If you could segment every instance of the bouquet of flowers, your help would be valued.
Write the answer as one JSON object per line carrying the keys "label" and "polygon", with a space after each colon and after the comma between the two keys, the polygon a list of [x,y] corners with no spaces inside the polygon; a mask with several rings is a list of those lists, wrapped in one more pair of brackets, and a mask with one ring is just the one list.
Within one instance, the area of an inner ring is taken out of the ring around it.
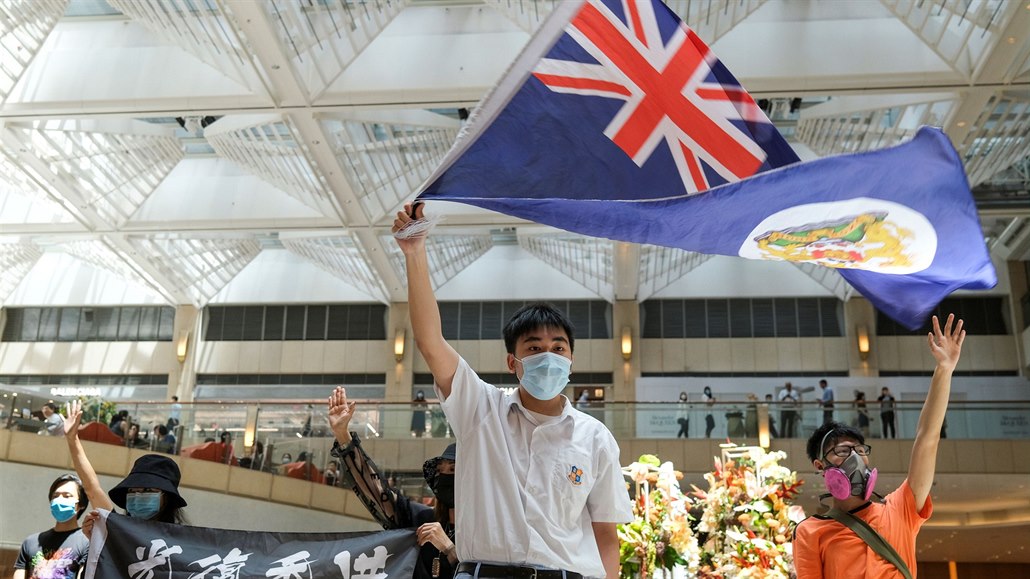
{"label": "bouquet of flowers", "polygon": [[789,505],[789,501],[798,495],[800,486],[796,473],[778,463],[787,456],[781,451],[768,453],[757,447],[727,449],[723,454],[723,460],[716,459],[714,471],[704,476],[710,486],[706,492],[694,486],[692,503],[702,510],[697,530],[702,540],[698,577],[713,578],[789,578],[792,568],[792,526],[806,517],[801,506]]}
{"label": "bouquet of flowers", "polygon": [[644,455],[637,461],[622,470],[633,483],[634,497],[633,508],[634,518],[632,522],[618,525],[618,535],[620,539],[620,578],[625,579],[650,579],[658,569],[686,568],[690,572],[697,570],[700,559],[697,538],[691,529],[690,500],[681,490],[678,482],[683,475],[675,470],[670,462],[662,463],[655,455]]}

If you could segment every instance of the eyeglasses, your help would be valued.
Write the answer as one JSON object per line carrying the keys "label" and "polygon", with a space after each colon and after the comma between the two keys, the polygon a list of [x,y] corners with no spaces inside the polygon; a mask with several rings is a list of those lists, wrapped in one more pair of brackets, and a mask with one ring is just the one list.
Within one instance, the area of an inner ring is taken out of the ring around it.
{"label": "eyeglasses", "polygon": [[824,456],[831,453],[838,457],[846,458],[851,455],[852,451],[860,456],[868,456],[871,451],[871,446],[866,444],[862,444],[858,445],[838,445],[827,451]]}

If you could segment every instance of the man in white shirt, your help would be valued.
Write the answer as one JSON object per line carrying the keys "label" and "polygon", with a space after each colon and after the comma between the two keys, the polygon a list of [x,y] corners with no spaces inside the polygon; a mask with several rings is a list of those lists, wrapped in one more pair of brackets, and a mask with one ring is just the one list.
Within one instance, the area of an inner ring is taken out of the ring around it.
{"label": "man in white shirt", "polygon": [[[416,344],[434,376],[438,396],[456,437],[461,461],[456,473],[456,514],[458,569],[455,576],[522,579],[579,579],[583,576],[617,579],[619,572],[619,542],[615,525],[632,520],[631,505],[621,472],[618,447],[611,433],[597,420],[577,410],[561,393],[568,381],[573,358],[574,339],[571,325],[561,312],[542,304],[527,306],[515,313],[504,329],[508,370],[518,376],[521,386],[510,395],[482,381],[443,337],[438,305],[431,285],[424,236],[397,240],[406,260],[410,317]],[[394,221],[395,233],[412,221],[410,204]]]}
{"label": "man in white shirt", "polygon": [[787,382],[784,387],[779,393],[778,398],[781,403],[780,431],[783,438],[792,438],[797,434],[796,430],[798,419],[797,408],[798,400],[796,391],[792,388],[792,383]]}

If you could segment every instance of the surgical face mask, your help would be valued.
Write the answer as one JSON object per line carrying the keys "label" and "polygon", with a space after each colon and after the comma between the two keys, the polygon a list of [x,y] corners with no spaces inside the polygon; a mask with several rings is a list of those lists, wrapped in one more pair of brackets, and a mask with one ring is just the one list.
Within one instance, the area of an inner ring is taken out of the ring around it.
{"label": "surgical face mask", "polygon": [[523,373],[519,380],[532,397],[542,401],[551,400],[560,393],[569,382],[572,360],[550,352],[545,352],[526,357],[522,359],[514,358],[523,365]]}
{"label": "surgical face mask", "polygon": [[431,483],[431,489],[439,502],[449,508],[454,507],[455,503],[454,495],[455,475],[451,474],[438,474]]}
{"label": "surgical face mask", "polygon": [[823,474],[827,488],[832,496],[839,500],[844,500],[852,496],[861,496],[865,500],[869,500],[873,492],[877,477],[877,469],[870,470],[861,456],[853,451],[840,465],[835,467],[831,466],[824,469]]}
{"label": "surgical face mask", "polygon": [[55,497],[50,504],[51,512],[56,521],[60,523],[64,523],[74,518],[77,513],[77,502],[75,499],[60,497]]}
{"label": "surgical face mask", "polygon": [[161,491],[155,492],[129,493],[126,498],[126,510],[131,517],[142,519],[152,519],[159,513],[161,501]]}

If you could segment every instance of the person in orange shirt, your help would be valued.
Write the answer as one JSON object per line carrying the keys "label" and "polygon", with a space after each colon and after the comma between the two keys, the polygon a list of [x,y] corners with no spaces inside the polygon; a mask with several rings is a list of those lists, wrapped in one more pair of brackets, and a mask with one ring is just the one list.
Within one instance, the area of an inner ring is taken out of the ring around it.
{"label": "person in orange shirt", "polygon": [[[912,577],[916,577],[915,539],[922,525],[932,514],[931,490],[935,469],[940,433],[949,399],[952,374],[959,359],[965,335],[962,321],[950,314],[942,331],[936,315],[932,319],[933,329],[927,336],[930,351],[937,363],[928,393],[919,417],[906,480],[881,502],[870,502],[876,478],[876,469],[869,470],[870,445],[866,445],[863,434],[856,428],[835,422],[824,424],[808,440],[806,453],[823,476],[832,497],[832,506],[862,520],[874,529],[893,547],[911,572]],[[794,563],[798,579],[831,578],[902,578],[902,574],[895,566],[875,553],[853,530],[832,518],[816,515],[805,520],[797,526],[793,545]]]}

